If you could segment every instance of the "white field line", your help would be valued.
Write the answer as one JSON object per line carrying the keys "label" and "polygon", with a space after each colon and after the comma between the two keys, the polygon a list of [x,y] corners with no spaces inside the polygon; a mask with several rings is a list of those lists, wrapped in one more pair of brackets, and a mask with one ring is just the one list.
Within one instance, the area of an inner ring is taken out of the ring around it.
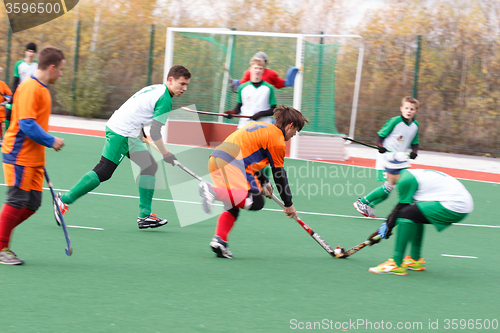
{"label": "white field line", "polygon": [[77,226],[67,225],[68,228],[75,228],[84,229],[99,230],[105,230],[102,228],[89,227],[81,226]]}
{"label": "white field line", "polygon": [[[355,216],[345,215],[326,213],[322,213],[302,211],[297,211],[298,214],[310,215],[323,216],[333,217],[350,218],[359,219],[382,220],[386,220],[382,218],[374,218],[376,219],[360,216]],[[127,198],[138,199],[140,198],[138,196],[126,195],[115,194],[95,192],[87,192],[90,194],[107,196]],[[181,200],[166,199],[158,198],[153,198],[154,201],[173,202],[191,204],[197,205],[201,205],[201,203],[197,202]],[[500,226],[488,225],[478,225],[470,224],[454,223],[454,225],[462,226],[475,227],[500,228]],[[264,211],[269,211],[282,212],[282,209],[275,209],[263,208]],[[62,189],[54,189],[54,191],[69,191]],[[214,206],[224,206],[221,204],[214,204]]]}
{"label": "white field line", "polygon": [[445,254],[441,254],[441,255],[446,257],[450,257],[465,258],[478,259],[478,257],[471,256],[467,256],[453,255]]}

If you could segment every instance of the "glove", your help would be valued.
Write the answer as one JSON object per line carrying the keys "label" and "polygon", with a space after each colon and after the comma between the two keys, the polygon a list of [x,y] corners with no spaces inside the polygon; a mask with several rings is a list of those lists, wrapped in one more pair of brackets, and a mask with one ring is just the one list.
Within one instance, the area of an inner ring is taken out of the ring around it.
{"label": "glove", "polygon": [[271,186],[270,182],[266,182],[264,183],[263,183],[261,187],[262,187],[262,192],[264,196],[268,198],[272,198],[272,184]]}
{"label": "glove", "polygon": [[414,159],[418,156],[417,152],[413,151],[411,151],[409,155],[410,159]]}
{"label": "glove", "polygon": [[378,146],[378,149],[379,153],[383,154],[383,153],[387,152],[387,149],[386,148],[382,146]]}
{"label": "glove", "polygon": [[257,112],[257,113],[253,115],[250,119],[257,121],[260,117],[261,119],[262,112]]}
{"label": "glove", "polygon": [[378,234],[383,238],[388,240],[392,233],[392,228],[389,228],[389,227],[386,222],[383,222],[378,231]]}
{"label": "glove", "polygon": [[297,67],[290,67],[287,72],[286,75],[285,86],[289,86],[292,87],[294,86],[295,78],[299,70]]}
{"label": "glove", "polygon": [[233,93],[237,93],[238,92],[239,84],[240,86],[240,81],[238,80],[232,80],[230,84],[231,90]]}
{"label": "glove", "polygon": [[164,155],[163,154],[163,159],[166,163],[170,163],[173,166],[175,166],[175,162],[173,161],[177,161],[176,157],[170,152]]}
{"label": "glove", "polygon": [[227,114],[227,119],[232,119],[234,114],[235,114],[237,113],[233,110],[232,110],[225,111],[225,114]]}

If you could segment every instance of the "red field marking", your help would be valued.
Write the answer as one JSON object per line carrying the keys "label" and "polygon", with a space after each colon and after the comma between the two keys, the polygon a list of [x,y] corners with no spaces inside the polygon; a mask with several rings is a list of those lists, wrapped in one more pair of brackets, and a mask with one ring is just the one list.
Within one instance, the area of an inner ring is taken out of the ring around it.
{"label": "red field marking", "polygon": [[[500,174],[486,172],[465,170],[452,168],[432,166],[417,164],[413,164],[411,168],[418,168],[429,169],[443,172],[451,176],[462,179],[498,183],[500,183]],[[105,137],[105,131],[74,128],[55,126],[49,126],[49,130],[57,132],[101,137]],[[374,168],[375,164],[375,159],[370,159],[354,157],[350,157],[347,161],[333,161],[321,160],[321,162],[357,166]]]}

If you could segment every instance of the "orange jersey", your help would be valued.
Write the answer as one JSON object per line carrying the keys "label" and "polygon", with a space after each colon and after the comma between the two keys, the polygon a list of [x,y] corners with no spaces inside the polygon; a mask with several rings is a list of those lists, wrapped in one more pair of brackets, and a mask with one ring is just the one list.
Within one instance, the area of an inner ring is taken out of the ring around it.
{"label": "orange jersey", "polygon": [[223,159],[231,163],[233,160],[253,178],[253,174],[268,165],[272,167],[283,167],[286,150],[284,132],[273,124],[261,122],[253,122],[234,132],[220,145],[215,149],[211,156],[218,157]]}
{"label": "orange jersey", "polygon": [[[0,80],[0,103],[3,103],[5,100],[3,96],[4,95],[12,95],[12,93],[10,89],[5,82],[4,82]],[[0,108],[0,122],[4,121],[6,117],[5,112],[5,108],[6,107],[2,106]]]}
{"label": "orange jersey", "polygon": [[11,123],[5,134],[2,147],[3,159],[3,163],[34,167],[45,165],[45,147],[35,142],[26,136],[20,129],[18,122],[23,119],[34,119],[43,130],[48,131],[52,104],[50,93],[47,87],[32,76],[24,81],[17,89],[15,93],[15,102],[12,110]]}

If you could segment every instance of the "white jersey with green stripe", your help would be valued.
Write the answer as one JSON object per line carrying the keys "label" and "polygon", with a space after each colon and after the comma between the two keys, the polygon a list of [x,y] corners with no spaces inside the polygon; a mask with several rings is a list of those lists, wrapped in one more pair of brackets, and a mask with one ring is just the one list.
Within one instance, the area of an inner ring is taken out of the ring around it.
{"label": "white jersey with green stripe", "polygon": [[169,113],[172,107],[172,99],[168,89],[165,84],[158,84],[145,87],[136,93],[125,102],[119,109],[115,111],[106,124],[114,132],[125,137],[138,137],[142,128],[147,125],[151,124],[153,120],[157,120],[163,124],[165,124]]}
{"label": "white jersey with green stripe", "polygon": [[458,213],[470,213],[473,209],[473,199],[463,184],[456,179],[444,173],[432,170],[420,169],[406,169],[401,171],[397,184],[399,193],[399,202],[408,204],[416,202],[433,201],[438,201],[442,206],[451,211]]}
{"label": "white jersey with green stripe", "polygon": [[34,60],[31,64],[27,63],[24,59],[17,61],[14,66],[14,70],[13,75],[14,77],[18,77],[20,79],[20,83],[22,82],[31,76],[38,68],[38,64],[37,60]]}
{"label": "white jersey with green stripe", "polygon": [[[241,115],[252,116],[258,112],[269,110],[272,105],[276,105],[276,102],[273,87],[268,83],[264,81],[257,87],[254,86],[251,81],[247,81],[239,87],[238,94],[238,103],[242,103],[241,110]],[[254,121],[249,118],[240,118],[238,128],[241,128]],[[268,116],[259,118],[258,121],[261,122],[273,123],[272,117]]]}
{"label": "white jersey with green stripe", "polygon": [[[394,152],[404,152],[413,144],[418,144],[418,122],[414,119],[408,126],[401,116],[395,116],[387,121],[386,123],[377,133],[380,137],[384,138],[382,145],[387,149]],[[377,154],[376,165],[376,169],[383,170],[383,166],[384,158],[383,154]]]}

